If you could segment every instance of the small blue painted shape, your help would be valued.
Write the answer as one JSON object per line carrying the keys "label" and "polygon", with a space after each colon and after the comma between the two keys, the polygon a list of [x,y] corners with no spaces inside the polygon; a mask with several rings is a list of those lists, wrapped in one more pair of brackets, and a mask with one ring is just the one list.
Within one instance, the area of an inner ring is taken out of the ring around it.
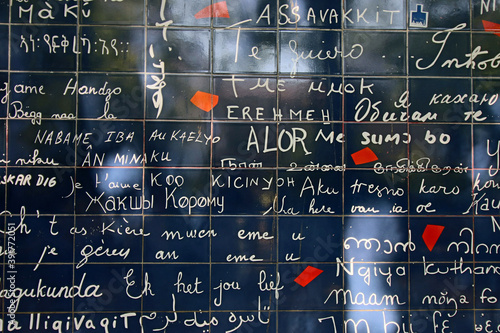
{"label": "small blue painted shape", "polygon": [[419,4],[417,7],[416,11],[411,11],[411,17],[410,26],[415,27],[427,27],[428,12],[424,12],[423,9],[423,5]]}

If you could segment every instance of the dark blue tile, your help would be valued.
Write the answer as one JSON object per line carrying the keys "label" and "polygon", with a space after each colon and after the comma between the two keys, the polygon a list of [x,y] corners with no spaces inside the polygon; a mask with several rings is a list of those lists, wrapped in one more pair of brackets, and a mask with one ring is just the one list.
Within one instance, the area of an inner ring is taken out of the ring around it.
{"label": "dark blue tile", "polygon": [[280,311],[278,314],[278,329],[276,332],[282,331],[287,332],[312,332],[323,333],[332,332],[333,327],[338,328],[343,327],[343,316],[342,312],[320,311]]}
{"label": "dark blue tile", "polygon": [[8,23],[9,21],[9,15],[10,9],[9,5],[10,1],[8,0],[1,0],[0,3],[0,23]]}
{"label": "dark blue tile", "polygon": [[0,120],[0,136],[3,140],[3,141],[0,145],[0,165],[5,165],[9,162],[7,160],[6,149],[6,138],[7,140],[6,133],[7,135],[6,128],[6,121],[2,120]]}
{"label": "dark blue tile", "polygon": [[302,123],[298,124],[292,123],[282,123],[278,125],[277,149],[279,166],[288,167],[297,166],[302,167],[314,165],[327,166],[338,166],[342,165],[342,144],[344,141],[344,137],[342,133],[342,127],[340,123]]}
{"label": "dark blue tile", "polygon": [[8,74],[6,73],[0,73],[0,118],[5,118],[7,115],[9,96],[10,94],[9,89]]}
{"label": "dark blue tile", "polygon": [[[337,302],[334,295],[331,299],[327,296],[331,293],[335,294],[335,290],[342,289],[342,272],[338,265],[332,264],[301,264],[292,263],[288,264],[279,264],[280,281],[283,289],[281,291],[283,297],[277,300],[280,310],[340,310],[343,306],[343,296],[340,296],[340,302]],[[317,277],[304,286],[299,285],[295,280],[309,265],[322,271]]]}
{"label": "dark blue tile", "polygon": [[[385,124],[361,123],[357,124],[349,123],[344,125],[345,141],[345,162],[348,167],[369,168],[373,168],[373,166],[381,166],[394,165],[396,161],[403,161],[408,158],[407,153],[408,144],[412,139],[405,124]],[[351,154],[359,154],[366,155],[358,152],[368,148],[375,154],[376,158],[374,161],[366,162],[373,159],[355,159],[357,155]]]}
{"label": "dark blue tile", "polygon": [[[448,263],[426,262],[420,263],[414,263],[410,265],[409,278],[413,281],[419,281],[418,285],[412,283],[410,291],[410,300],[413,309],[441,310],[444,314],[447,309],[452,315],[457,310],[473,309],[473,289],[474,291],[473,283],[472,264],[460,262]],[[447,301],[442,303],[442,295]]]}
{"label": "dark blue tile", "polygon": [[425,28],[430,29],[442,29],[453,28],[462,23],[470,23],[470,5],[469,0],[460,0],[451,2],[444,0],[411,0],[408,2],[409,16],[409,25],[410,29],[421,29]]}
{"label": "dark blue tile", "polygon": [[[226,27],[238,24],[243,28],[254,27],[271,28],[275,28],[277,23],[277,16],[276,2],[264,0],[237,0],[235,1],[227,1],[226,5],[228,11],[229,17],[219,16],[214,17],[213,22],[215,27]],[[207,17],[199,20],[208,22]],[[244,21],[246,23],[239,24]],[[214,1],[214,4],[219,2]]]}
{"label": "dark blue tile", "polygon": [[10,118],[27,118],[34,119],[40,113],[42,118],[63,119],[76,119],[76,96],[78,93],[78,86],[75,87],[76,79],[73,75],[57,74],[36,74],[12,73],[10,81],[10,108],[9,112]]}
{"label": "dark blue tile", "polygon": [[340,2],[323,2],[311,0],[302,0],[291,3],[283,0],[280,0],[279,5],[278,18],[279,26],[286,28],[297,28],[295,27],[308,28],[339,29],[341,28],[342,17],[341,4]]}
{"label": "dark blue tile", "polygon": [[472,175],[468,174],[463,174],[449,173],[445,175],[440,174],[429,171],[416,174],[410,174],[409,179],[409,191],[410,213],[416,213],[426,215],[464,215],[472,213],[473,203],[472,188],[471,179]]}
{"label": "dark blue tile", "polygon": [[319,78],[314,77],[310,78],[285,78],[281,80],[282,84],[281,89],[278,93],[279,99],[279,111],[274,120],[283,121],[338,121],[342,119],[342,97],[346,89],[350,89],[350,86],[346,88],[343,84],[341,78]]}
{"label": "dark blue tile", "polygon": [[121,2],[108,1],[100,2],[90,1],[92,2],[85,2],[81,7],[82,14],[81,21],[82,24],[99,24],[108,25],[112,24],[129,25],[140,25],[144,24],[145,0],[136,0],[125,4]]}
{"label": "dark blue tile", "polygon": [[[7,168],[8,179],[7,190],[7,210],[17,215],[25,207],[27,214],[73,214],[74,204],[74,199],[72,191],[73,187],[72,181],[67,172],[73,169],[63,168]],[[20,190],[20,187],[25,190]]]}
{"label": "dark blue tile", "polygon": [[467,211],[479,215],[487,215],[496,214],[500,206],[500,202],[497,198],[497,192],[500,185],[500,176],[498,169],[484,170],[475,170],[473,176],[473,191],[472,196],[473,200]]}
{"label": "dark blue tile", "polygon": [[406,29],[406,1],[402,0],[387,0],[377,2],[375,7],[373,2],[369,0],[347,0],[345,3],[344,13],[342,16],[345,28],[352,29]]}
{"label": "dark blue tile", "polygon": [[211,135],[211,124],[207,122],[151,122],[146,122],[145,145],[145,151],[147,159],[146,164],[149,166],[171,166],[208,167],[210,164],[210,157],[211,147],[216,145],[220,139],[217,135]]}
{"label": "dark blue tile", "polygon": [[436,311],[432,310],[416,311],[410,311],[410,321],[415,332],[430,333],[437,329],[443,329],[444,326],[451,331],[473,331],[479,327],[475,325],[474,311],[462,311],[456,312],[453,310],[444,310],[439,307]]}
{"label": "dark blue tile", "polygon": [[278,260],[281,262],[294,261],[307,262],[334,262],[337,258],[342,259],[343,254],[342,235],[342,217],[306,217],[302,216],[290,217],[284,217],[280,216],[278,221],[279,241],[279,253]]}
{"label": "dark blue tile", "polygon": [[212,332],[218,331],[223,332],[230,332],[245,331],[259,333],[278,332],[276,328],[277,323],[276,314],[273,312],[263,310],[265,306],[262,306],[261,312],[242,312],[238,311],[222,312],[215,312],[214,315],[218,320],[218,324],[216,327],[212,326]]}
{"label": "dark blue tile", "polygon": [[64,71],[71,71],[76,69],[77,61],[76,51],[80,45],[76,36],[76,28],[65,26],[25,26],[17,25],[11,27],[11,36],[10,40],[12,46],[10,50],[11,66],[11,70],[25,70]]}
{"label": "dark blue tile", "polygon": [[[175,311],[208,311],[210,304],[210,294],[211,290],[210,279],[210,265],[197,263],[195,271],[190,264],[173,264],[169,265],[157,264],[145,264],[143,271],[148,274],[148,280],[151,285],[151,289],[154,295],[143,298],[144,305],[144,309],[150,311],[168,311],[173,310],[173,300],[175,297]],[[136,274],[141,274],[139,269]]]}
{"label": "dark blue tile", "polygon": [[338,215],[342,214],[342,172],[328,171],[325,175],[325,171],[316,171],[296,173],[285,171],[280,171],[278,175],[278,192],[279,196],[274,199],[271,212],[281,215]]}
{"label": "dark blue tile", "polygon": [[410,32],[408,37],[409,61],[409,74],[413,76],[469,76],[472,64],[468,65],[466,55],[470,53],[470,33],[463,32],[465,24],[454,29],[439,31],[435,33],[425,32]]}
{"label": "dark blue tile", "polygon": [[44,120],[40,126],[32,124],[31,120],[8,120],[9,129],[8,136],[9,143],[18,148],[9,151],[9,157],[11,165],[22,166],[73,166],[75,161],[74,157],[75,141],[74,143],[75,121],[69,120]]}
{"label": "dark blue tile", "polygon": [[254,215],[273,214],[273,203],[276,197],[276,173],[272,170],[257,170],[253,169],[239,170],[238,169],[233,171],[229,170],[214,170],[212,174],[212,197],[220,201],[224,200],[224,207],[218,207],[212,210],[212,214],[217,215],[221,214],[228,215]]}
{"label": "dark blue tile", "polygon": [[55,0],[49,0],[41,2],[32,2],[12,1],[11,9],[12,23],[33,24],[76,24],[79,13],[78,4],[71,2],[63,2]]}
{"label": "dark blue tile", "polygon": [[406,216],[396,217],[362,217],[354,216],[345,218],[344,227],[344,251],[345,261],[384,262],[402,262],[406,261],[410,252],[413,251],[414,245],[411,241],[408,229],[408,222]]}
{"label": "dark blue tile", "polygon": [[268,31],[248,30],[234,29],[214,30],[214,41],[213,70],[217,73],[262,73],[268,74],[277,72],[276,53],[277,36],[276,32]]}
{"label": "dark blue tile", "polygon": [[[147,41],[148,45],[147,66],[147,71],[159,75],[162,79],[162,74],[168,72],[176,73],[195,72],[208,73],[210,69],[210,58],[211,54],[210,47],[211,43],[210,30],[206,29],[201,30],[185,29],[170,29],[166,30],[149,28],[147,32],[148,37]],[[143,50],[143,44],[138,49]]]}
{"label": "dark blue tile", "polygon": [[[277,163],[277,151],[278,147],[276,142],[277,138],[277,127],[275,123],[228,123],[214,123],[213,128],[214,138],[219,136],[222,140],[213,145],[213,165],[219,167],[249,167],[251,163],[260,163],[264,167],[274,167]],[[229,142],[228,138],[231,138]]]}
{"label": "dark blue tile", "polygon": [[169,26],[210,26],[211,22],[211,18],[196,18],[195,14],[211,4],[211,0],[203,0],[188,4],[182,0],[170,0],[163,5],[161,1],[149,2],[147,4],[148,25],[153,26],[160,26],[164,25]]}
{"label": "dark blue tile", "polygon": [[413,122],[465,122],[470,123],[473,118],[466,113],[471,111],[470,92],[470,79],[424,78],[412,78],[409,83],[409,100],[410,104],[409,120]]}
{"label": "dark blue tile", "polygon": [[239,261],[244,262],[272,262],[276,260],[276,252],[277,241],[276,222],[273,217],[212,217],[212,226],[217,232],[217,237],[214,237],[211,243],[211,262],[235,262]]}
{"label": "dark blue tile", "polygon": [[[353,328],[354,329],[358,329],[358,332],[364,330],[386,330],[389,332],[397,332],[398,329],[402,331],[406,330],[409,331],[409,316],[407,311],[366,311],[352,311],[350,310],[345,312],[344,321],[340,324],[344,323],[345,329]],[[334,323],[330,320],[330,327]]]}
{"label": "dark blue tile", "polygon": [[414,161],[423,158],[428,158],[432,161],[430,167],[443,169],[448,166],[453,168],[457,166],[464,167],[472,167],[471,152],[471,129],[470,125],[458,125],[452,126],[444,124],[431,124],[427,125],[423,124],[412,124],[410,127],[411,140],[410,147],[410,158]]}
{"label": "dark blue tile", "polygon": [[143,82],[143,77],[139,75],[122,75],[94,74],[79,74],[78,81],[75,79],[68,81],[66,86],[68,94],[74,95],[78,94],[78,114],[79,118],[109,119],[142,119],[144,115],[143,107],[144,103]]}
{"label": "dark blue tile", "polygon": [[[452,261],[457,260],[472,261],[473,257],[472,240],[473,220],[469,217],[446,217],[432,218],[415,216],[410,218],[410,227],[412,238],[412,245],[413,249],[410,255],[410,261],[420,261],[423,257],[427,261]],[[435,243],[431,242],[427,245],[424,239],[430,241],[430,234],[439,235]],[[436,234],[434,230],[439,230],[442,228],[441,234]]]}
{"label": "dark blue tile", "polygon": [[475,255],[475,260],[483,262],[491,262],[496,260],[498,253],[498,247],[496,236],[498,230],[500,218],[497,216],[492,216],[486,217],[476,217],[474,220],[474,242],[469,248]]}
{"label": "dark blue tile", "polygon": [[129,234],[124,231],[127,227],[131,230],[138,231],[143,228],[142,218],[133,216],[127,217],[120,217],[116,216],[107,218],[77,217],[75,225],[76,230],[86,230],[85,235],[82,233],[75,236],[75,261],[77,270],[89,266],[94,263],[119,264],[125,264],[133,262],[140,262],[142,258],[142,235],[137,236],[132,233]]}
{"label": "dark blue tile", "polygon": [[75,211],[79,214],[138,214],[142,212],[142,209],[148,210],[154,208],[154,198],[143,194],[142,189],[143,171],[138,168],[127,168],[123,169],[115,168],[82,168],[77,170],[75,181],[80,184],[79,188],[76,193],[76,204]]}
{"label": "dark blue tile", "polygon": [[232,264],[212,264],[211,278],[211,294],[212,310],[245,311],[254,311],[258,309],[259,300],[261,303],[261,307],[267,306],[274,311],[276,302],[282,294],[283,284],[281,275],[277,273],[275,264],[262,264],[234,263]]}
{"label": "dark blue tile", "polygon": [[[337,31],[285,31],[280,33],[279,73],[286,73],[292,76],[304,74],[328,75],[341,74],[342,57],[346,57],[350,52],[341,48],[341,33]],[[357,55],[356,51],[353,55]]]}
{"label": "dark blue tile", "polygon": [[478,30],[483,31],[484,27],[483,22],[486,21],[490,22],[497,23],[498,15],[498,3],[494,1],[489,1],[472,1],[471,6],[472,9],[471,13],[472,17],[472,30]]}
{"label": "dark blue tile", "polygon": [[208,184],[210,183],[210,170],[206,169],[153,169],[149,168],[144,170],[145,188],[145,196],[154,200],[154,204],[148,212],[152,214],[198,215],[199,214],[208,215],[210,211],[214,214],[225,212],[227,198],[214,190],[211,194]]}
{"label": "dark blue tile", "polygon": [[124,121],[118,121],[108,122],[101,120],[83,120],[78,122],[78,133],[82,133],[82,139],[77,144],[77,165],[82,166],[142,166],[144,161],[143,148],[143,126],[142,122]]}
{"label": "dark blue tile", "polygon": [[[20,212],[11,212],[21,216],[9,216],[6,220],[6,230],[13,233],[6,236],[7,244],[14,244],[15,252],[15,263],[22,263],[41,264],[35,267],[37,271],[42,267],[51,267],[53,263],[73,263],[74,244],[71,229],[74,225],[74,221],[73,217],[63,216],[36,216],[30,215],[26,216]],[[27,214],[33,214],[34,212],[28,210]],[[14,236],[10,240],[9,236]],[[26,251],[29,247],[30,251]]]}
{"label": "dark blue tile", "polygon": [[147,86],[146,98],[147,102],[146,111],[146,118],[168,120],[172,119],[187,120],[201,120],[210,119],[211,115],[210,110],[206,111],[199,108],[191,101],[195,94],[199,91],[207,94],[211,92],[210,79],[208,76],[187,76],[167,75],[162,82],[166,85],[164,87],[156,81],[162,78],[157,75],[149,75],[146,88]]}
{"label": "dark blue tile", "polygon": [[[6,272],[9,279],[13,274],[15,278],[14,284],[16,289],[17,287],[28,292],[35,297],[19,297],[17,302],[13,305],[18,307],[15,312],[40,312],[40,308],[50,312],[67,311],[72,305],[72,300],[69,296],[70,288],[79,285],[81,281],[80,279],[73,279],[73,270],[71,265],[52,264],[48,265],[39,266],[35,272],[35,265],[16,265],[15,270]],[[83,280],[83,289],[87,288],[90,284],[87,280]],[[7,308],[11,303],[7,300],[4,304],[5,312],[8,312]],[[49,296],[49,286],[53,293],[54,297]]]}
{"label": "dark blue tile", "polygon": [[[9,55],[9,49],[5,46],[2,51],[0,53],[0,70],[6,70],[8,69],[9,61],[8,59]],[[3,45],[7,45],[8,44],[9,36],[9,31],[8,26],[0,26],[0,41]]]}
{"label": "dark blue tile", "polygon": [[83,27],[80,32],[81,48],[81,53],[79,54],[80,70],[87,71],[104,71],[109,72],[114,71],[127,72],[144,70],[144,31],[142,28],[128,27],[118,27],[114,28],[104,27]]}
{"label": "dark blue tile", "polygon": [[280,89],[283,89],[284,80],[278,80],[272,77],[261,77],[257,78],[253,77],[233,76],[219,76],[214,79],[214,92],[219,98],[218,103],[213,112],[214,119],[238,121],[260,121],[265,120],[270,121],[275,120],[279,120],[279,112],[277,108],[277,94]]}
{"label": "dark blue tile", "polygon": [[475,316],[475,318],[471,318],[470,321],[475,320],[474,323],[475,321],[476,330],[481,329],[488,329],[494,328],[498,330],[500,327],[500,315],[497,310],[489,311],[488,310],[484,311],[478,309],[474,312]]}
{"label": "dark blue tile", "polygon": [[344,35],[343,49],[344,65],[345,74],[372,75],[402,75],[406,74],[406,37],[405,33],[397,32],[374,32],[346,31]]}
{"label": "dark blue tile", "polygon": [[[144,290],[146,287],[141,283],[145,282],[146,276],[142,274],[141,265],[133,264],[119,264],[111,263],[109,264],[89,264],[75,270],[74,274],[75,284],[79,285],[81,282],[83,290],[88,289],[89,297],[78,297],[74,299],[74,306],[75,312],[118,311],[125,311],[129,312],[140,311],[141,307],[141,292],[145,298],[149,296],[149,289],[146,297]],[[89,292],[97,290],[92,294]]]}
{"label": "dark blue tile", "polygon": [[472,100],[474,113],[469,116],[478,122],[483,122],[496,123],[500,122],[500,112],[497,92],[499,88],[500,81],[493,79],[473,79],[473,93],[475,93],[468,98]]}
{"label": "dark blue tile", "polygon": [[476,33],[472,34],[472,45],[473,53],[477,56],[467,56],[470,58],[467,62],[467,68],[473,68],[473,75],[479,77],[491,77],[498,76],[498,72],[500,48],[498,45],[499,36],[495,33],[489,32],[487,33]]}
{"label": "dark blue tile", "polygon": [[357,79],[346,78],[341,91],[339,84],[336,89],[342,92],[345,103],[344,117],[346,121],[366,122],[369,121],[396,122],[405,122],[407,118],[407,110],[404,102],[408,96],[404,94],[407,90],[405,80],[392,78],[391,79],[383,78],[365,78]]}
{"label": "dark blue tile", "polygon": [[176,261],[179,262],[210,262],[210,246],[211,238],[220,238],[218,231],[211,228],[209,218],[205,216],[170,216],[168,217],[146,217],[144,221],[144,231],[145,235],[144,250],[144,262],[163,262],[167,263]]}
{"label": "dark blue tile", "polygon": [[496,124],[486,125],[480,124],[476,124],[473,129],[473,133],[474,147],[473,156],[474,168],[481,169],[491,169],[492,174],[500,168],[500,163],[499,159],[500,153],[500,137],[499,126]]}

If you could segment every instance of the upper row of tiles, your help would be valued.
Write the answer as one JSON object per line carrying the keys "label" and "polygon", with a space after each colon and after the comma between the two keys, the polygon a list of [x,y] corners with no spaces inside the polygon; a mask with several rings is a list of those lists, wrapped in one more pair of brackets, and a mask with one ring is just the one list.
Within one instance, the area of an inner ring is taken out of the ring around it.
{"label": "upper row of tiles", "polygon": [[[47,24],[97,24],[144,25],[145,21],[152,26],[170,25],[175,26],[225,27],[244,22],[242,28],[295,28],[293,27],[337,29],[343,28],[364,29],[417,29],[427,28],[432,29],[451,28],[465,22],[475,30],[484,30],[484,21],[495,22],[499,16],[500,0],[350,0],[338,1],[316,0],[298,0],[294,1],[284,0],[200,0],[196,1],[176,0],[51,0],[39,1],[15,0],[0,0],[0,23]],[[208,8],[212,9],[211,15],[207,14]]]}

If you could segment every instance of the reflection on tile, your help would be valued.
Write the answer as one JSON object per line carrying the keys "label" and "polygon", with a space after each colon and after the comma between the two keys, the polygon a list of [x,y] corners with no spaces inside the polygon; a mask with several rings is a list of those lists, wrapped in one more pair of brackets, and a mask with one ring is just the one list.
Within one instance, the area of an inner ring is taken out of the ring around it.
{"label": "reflection on tile", "polygon": [[[154,88],[156,75],[152,75],[148,77],[147,83],[148,88],[146,97],[147,103],[146,118],[151,119],[158,119],[169,120],[173,119],[186,120],[197,120],[210,119],[210,110],[207,112],[199,108],[191,101],[196,92],[199,91],[210,93],[210,78],[207,76],[189,76],[167,75],[164,79],[165,86],[160,90]],[[155,105],[156,96],[161,92],[161,98],[165,102],[160,105]]]}
{"label": "reflection on tile", "polygon": [[353,31],[346,31],[344,34],[344,58],[345,65],[344,69],[346,74],[391,75],[402,75],[406,74],[406,47],[406,37],[405,33],[397,32],[379,32],[373,33]]}
{"label": "reflection on tile", "polygon": [[[341,59],[350,53],[351,50],[342,49],[340,42],[340,33],[336,31],[322,31],[318,32],[306,31],[296,31],[292,32],[281,32],[280,37],[280,61],[279,65],[280,73],[288,73],[292,76],[307,73],[320,75],[325,74],[329,75],[340,74],[341,70]],[[354,49],[354,54],[358,55]]]}
{"label": "reflection on tile", "polygon": [[[162,76],[163,73],[170,72],[176,73],[191,72],[208,72],[210,69],[210,43],[210,30],[174,29],[163,30],[150,28],[147,33],[148,35],[147,43],[152,46],[148,49],[147,66],[147,71]],[[142,50],[142,45],[138,50]]]}
{"label": "reflection on tile", "polygon": [[496,93],[500,88],[500,81],[496,79],[473,79],[473,92],[475,95],[471,96],[473,104],[473,110],[477,112],[470,117],[473,118],[477,121],[485,121],[491,123],[496,123],[500,122],[500,103],[498,103],[498,98]]}
{"label": "reflection on tile", "polygon": [[352,29],[406,29],[406,17],[405,13],[406,9],[406,4],[404,0],[390,0],[378,1],[375,7],[373,1],[367,0],[347,0],[345,9],[344,10],[343,20],[345,28]]}
{"label": "reflection on tile", "polygon": [[214,30],[214,57],[213,61],[214,71],[218,73],[276,73],[276,47],[277,39],[276,32],[251,30],[242,30],[235,28],[228,30]]}
{"label": "reflection on tile", "polygon": [[[84,24],[101,24],[106,25],[110,24],[131,25],[142,25],[144,20],[145,0],[136,0],[126,3],[110,1],[112,2],[104,1],[93,1],[83,4],[81,22]],[[85,14],[90,12],[90,15]]]}
{"label": "reflection on tile", "polygon": [[[272,28],[276,27],[276,23],[277,19],[276,15],[276,2],[265,0],[236,0],[226,2],[229,17],[225,17],[221,15],[214,17],[214,27],[226,27],[246,21],[251,19],[240,26],[246,28],[249,27],[255,27]],[[206,20],[208,19],[200,19],[200,21]]]}
{"label": "reflection on tile", "polygon": [[164,7],[160,1],[148,1],[147,5],[148,25],[151,26],[156,26],[164,24],[168,24],[174,26],[210,26],[210,18],[198,19],[195,16],[196,13],[210,5],[210,0],[204,0],[196,1],[196,3],[188,2],[181,0],[169,0]]}

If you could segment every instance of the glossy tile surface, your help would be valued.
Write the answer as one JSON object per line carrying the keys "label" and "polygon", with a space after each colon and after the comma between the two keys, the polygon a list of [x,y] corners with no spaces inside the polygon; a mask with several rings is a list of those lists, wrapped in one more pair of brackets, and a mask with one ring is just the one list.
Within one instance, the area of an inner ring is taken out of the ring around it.
{"label": "glossy tile surface", "polygon": [[0,331],[39,332],[291,332],[497,332],[499,327],[500,139],[499,77],[500,4],[493,0],[345,0],[341,1],[307,0],[182,0],[0,1],[0,133],[1,291],[2,305]]}

